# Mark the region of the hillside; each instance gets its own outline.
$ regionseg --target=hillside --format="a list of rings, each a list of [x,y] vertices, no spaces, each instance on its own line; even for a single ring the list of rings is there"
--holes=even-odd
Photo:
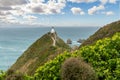
[[[86,40],[82,43],[80,47],[83,46],[92,44],[96,42],[97,40],[102,39],[108,37],[112,37],[116,32],[120,32],[120,21],[115,21],[117,22],[114,22],[110,24],[108,24],[103,27],[102,27],[96,32]]]
[[[42,65],[49,60],[54,58],[58,54],[66,50],[69,50],[70,48],[67,44],[66,45],[62,39],[58,37],[56,32],[54,33],[52,33],[48,32],[48,33],[44,35],[30,46],[17,60],[12,66],[9,70],[20,71],[18,72],[24,73],[28,75],[33,75],[38,67]]]
[[[120,33],[116,33],[112,38],[107,38],[100,40],[99,40],[93,45],[85,46],[78,50],[71,53],[67,52],[64,52],[64,54],[61,54],[57,56],[57,57],[41,66],[38,68],[34,76],[34,79],[32,80],[61,80],[61,69],[63,64],[65,60],[69,59],[71,57],[76,57],[82,59],[90,65],[95,71],[96,77],[97,78],[98,76],[98,79],[90,79],[94,77],[95,77],[94,75],[90,76],[89,77],[88,74],[90,75],[93,73],[90,70],[90,66],[88,69],[86,73],[82,76],[82,79],[65,79],[68,80],[120,80]],[[70,66],[71,69],[67,69],[69,68],[67,67],[64,68],[68,70],[67,71],[71,73],[67,74],[69,73],[63,73],[70,76],[70,74],[75,72],[75,71],[78,71],[77,73],[76,73],[77,75],[79,71],[78,70],[78,68],[75,69],[77,70],[73,70],[74,69]],[[83,70],[84,73],[84,69],[86,67],[84,67],[82,68],[81,69],[81,73],[78,75],[81,75]],[[87,78],[88,77],[88,79],[83,79],[83,77],[84,76]],[[71,61],[67,64],[72,64],[72,61]],[[72,75],[72,77],[75,76],[76,78],[76,75]],[[75,60],[74,63],[76,63]],[[84,65],[83,63],[82,65]],[[75,64],[74,66],[76,66]],[[72,69],[73,71],[71,71]],[[79,78],[81,78],[80,76]],[[88,65],[87,66],[88,68]]]

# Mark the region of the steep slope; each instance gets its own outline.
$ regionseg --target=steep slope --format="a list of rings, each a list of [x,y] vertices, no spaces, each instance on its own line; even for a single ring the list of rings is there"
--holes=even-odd
[[[98,30],[96,33],[91,36],[80,45],[80,47],[87,45],[89,45],[95,43],[97,40],[102,39],[108,37],[112,37],[116,32],[120,32],[120,21],[115,21],[117,22],[114,22],[110,24],[106,25]]]
[[[66,50],[68,50],[71,48],[66,44],[65,44],[63,40],[58,37],[56,32],[54,33],[52,33],[48,32],[48,33],[44,35],[30,46],[17,60],[12,66],[10,69],[15,71],[19,71],[19,72],[28,74],[29,75],[33,75],[38,67],[42,65],[47,61],[54,58],[58,54]]]

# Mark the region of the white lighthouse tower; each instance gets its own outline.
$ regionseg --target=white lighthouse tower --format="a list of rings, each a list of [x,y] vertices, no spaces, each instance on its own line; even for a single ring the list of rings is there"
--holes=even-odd
[[[51,33],[55,33],[54,27],[52,27],[51,32]]]

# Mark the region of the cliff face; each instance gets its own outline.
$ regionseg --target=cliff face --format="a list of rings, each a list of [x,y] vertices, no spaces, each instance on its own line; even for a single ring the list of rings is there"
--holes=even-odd
[[[86,40],[82,43],[80,47],[87,45],[89,45],[95,43],[97,40],[102,39],[108,37],[112,37],[116,32],[120,32],[120,21],[115,21],[117,22],[114,22],[110,24],[106,25],[98,30],[99,31],[95,32],[96,33],[91,36]]]
[[[15,70],[13,71],[18,71],[22,73],[25,73],[29,75],[33,75],[38,67],[42,65],[49,60],[52,59],[60,53],[66,50],[69,50],[70,48],[67,44],[63,43],[65,42],[57,36],[57,33],[49,33],[51,32],[48,33],[44,35],[30,46],[17,60],[11,67],[10,69]]]

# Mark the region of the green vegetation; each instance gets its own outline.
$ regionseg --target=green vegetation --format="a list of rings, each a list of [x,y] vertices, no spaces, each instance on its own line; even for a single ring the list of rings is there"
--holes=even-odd
[[[39,67],[36,72],[35,75],[34,79],[37,80],[60,80],[61,79],[60,75],[60,71],[62,64],[67,58],[71,57],[75,57],[78,55],[76,54],[71,54],[67,52],[63,52],[65,53],[59,55],[55,58],[52,60],[51,60],[43,65],[44,66]]]
[[[60,53],[61,53],[66,50],[68,50],[71,48],[66,44],[65,44],[63,40],[58,37],[56,33],[55,35],[57,36],[56,39],[56,46],[51,45],[53,44],[53,39],[52,41],[51,37],[55,37],[50,33],[48,33],[44,35],[29,47],[22,55],[23,56],[20,56],[17,60],[15,64],[14,63],[10,69],[15,70],[13,71],[18,71],[22,73],[24,73],[28,75],[33,75],[38,67],[42,65],[46,62],[55,57]]]
[[[5,80],[6,73],[4,71],[0,70],[0,80]]]
[[[50,60],[42,66],[39,66],[39,67],[33,77],[27,76],[20,73],[9,71],[11,72],[7,72],[7,74],[2,72],[0,75],[1,80],[5,80],[4,78],[6,75],[6,78],[11,79],[11,78],[15,80],[19,78],[20,79],[22,78],[24,80],[59,80],[63,79],[61,77],[62,70],[61,72],[62,65],[64,62],[66,60],[71,57],[77,57],[81,58],[81,56],[83,60],[92,66],[95,71],[96,75],[97,75],[99,80],[120,80],[120,33],[116,33],[112,38],[106,38],[102,40],[98,40],[94,45],[82,47],[80,50],[75,51],[71,53],[69,52],[65,52],[62,54],[60,54],[52,60]],[[53,50],[56,48],[52,47]],[[87,76],[87,72],[85,75]],[[91,77],[93,77],[92,75]],[[69,74],[68,75],[69,77]]]
[[[100,80],[120,80],[120,33],[118,33],[111,38],[105,38],[104,40],[100,40],[96,42],[96,44],[92,46],[88,46],[81,48],[79,52],[86,62],[91,63],[91,64],[94,68]]]
[[[97,78],[94,70],[86,63],[81,59],[80,58],[76,58],[70,57],[72,58],[68,58],[63,64],[61,70],[61,74],[62,80],[97,80]]]
[[[61,54],[54,59],[49,61],[50,62],[44,63],[46,64],[38,68],[38,70],[36,72],[34,79],[37,80],[52,80],[50,79],[55,80],[59,80],[61,79],[60,74],[61,66],[64,61],[70,57],[82,57],[87,63],[92,65],[94,70],[95,70],[97,77],[98,75],[99,80],[119,80],[120,78],[120,33],[118,33],[111,38],[106,38],[102,40],[98,40],[95,44],[91,46],[87,46],[83,47],[79,50],[75,52],[72,53],[66,52],[62,54]]]
[[[13,70],[8,70],[6,75],[5,80],[24,80],[24,74],[20,73],[21,72],[16,72]]]
[[[92,36],[85,41],[80,49],[76,51],[69,52],[70,48],[69,46],[65,44],[63,40],[59,38],[56,33],[55,35],[48,33],[44,35],[29,47],[23,54],[16,62],[8,71],[7,73],[3,72],[0,73],[0,80],[7,80],[5,79],[14,80],[24,80],[62,80],[60,79],[67,80],[71,80],[69,79],[65,79],[64,77],[68,78],[72,75],[76,74],[75,70],[78,70],[77,76],[85,78],[83,80],[95,80],[97,75],[99,80],[120,80],[120,33],[116,33],[116,32],[120,32],[120,21],[118,21],[111,24],[109,24],[102,28],[98,31]],[[85,61],[73,60],[69,60],[70,57],[75,58],[79,58],[83,60]],[[53,39],[51,38],[55,37],[56,34],[57,38],[56,36],[56,46],[53,46]],[[80,70],[81,69],[83,70],[82,74],[79,72]],[[69,68],[70,72],[67,72]],[[93,69],[90,67],[91,65],[93,68]],[[65,77],[68,76],[70,76],[69,77]],[[91,44],[93,45],[88,45]],[[12,70],[14,71],[9,71]]]
[[[116,32],[120,32],[120,21],[115,21],[117,22],[114,22],[110,24],[106,25],[103,27],[102,27],[95,33],[86,40],[80,45],[80,47],[92,44],[96,42],[98,40],[108,37],[112,37]]]

